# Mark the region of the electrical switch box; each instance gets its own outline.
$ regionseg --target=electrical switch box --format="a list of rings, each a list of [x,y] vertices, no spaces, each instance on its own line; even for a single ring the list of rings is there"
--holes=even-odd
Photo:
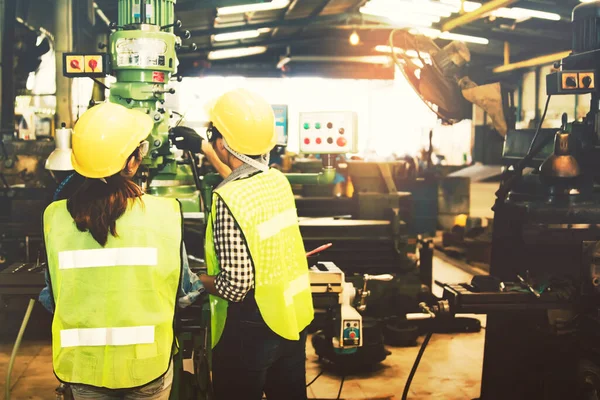
[[[63,75],[66,77],[82,77],[103,78],[108,72],[108,57],[106,53],[93,53],[89,54],[73,53],[65,53],[63,56]]]
[[[547,94],[550,95],[573,94],[584,94],[596,92],[597,89],[595,83],[595,71],[592,70],[588,71],[583,70],[581,71],[566,70],[564,71],[560,71],[547,75],[546,79],[547,87]]]
[[[356,112],[348,111],[342,111],[338,112],[301,112],[299,116],[300,127],[300,152],[311,154],[331,154],[354,153],[358,151],[357,145],[358,139],[358,120]]]

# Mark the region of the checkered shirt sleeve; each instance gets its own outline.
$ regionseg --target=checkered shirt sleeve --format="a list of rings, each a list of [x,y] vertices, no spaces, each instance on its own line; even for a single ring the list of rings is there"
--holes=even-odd
[[[247,294],[254,286],[254,272],[252,260],[245,239],[239,226],[232,215],[226,204],[221,199],[217,197],[216,204],[216,215],[214,229],[214,238],[215,250],[219,261],[220,271],[215,280],[215,285],[216,289],[221,295],[225,299],[231,302],[239,302],[243,301]]]

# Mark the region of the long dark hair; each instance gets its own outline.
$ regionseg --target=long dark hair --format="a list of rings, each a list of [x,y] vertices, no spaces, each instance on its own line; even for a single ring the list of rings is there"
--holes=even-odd
[[[126,211],[131,199],[140,199],[143,193],[141,189],[130,179],[118,173],[104,179],[106,183],[98,179],[86,179],[67,201],[67,208],[75,222],[79,232],[89,232],[96,241],[102,246],[106,245],[109,232],[112,236],[117,237],[116,222]],[[128,158],[127,163],[134,157],[139,161],[139,148]]]

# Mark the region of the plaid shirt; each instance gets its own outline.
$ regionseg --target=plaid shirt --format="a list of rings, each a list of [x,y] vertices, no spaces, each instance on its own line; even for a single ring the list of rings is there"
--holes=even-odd
[[[214,226],[214,238],[215,250],[219,261],[220,271],[215,280],[215,286],[221,297],[231,302],[240,302],[244,300],[247,294],[254,286],[254,269],[253,264],[246,241],[240,228],[227,206],[219,197],[216,201],[216,214]]]

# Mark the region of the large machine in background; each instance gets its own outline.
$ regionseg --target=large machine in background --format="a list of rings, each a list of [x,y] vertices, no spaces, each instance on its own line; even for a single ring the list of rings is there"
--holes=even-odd
[[[490,277],[475,277],[471,283],[444,285],[444,298],[430,315],[441,318],[459,313],[488,313],[484,355],[481,400],[526,399],[556,400],[561,399],[586,400],[600,398],[600,310],[599,306],[600,282],[599,268],[600,232],[600,96],[600,41],[597,33],[600,28],[600,1],[577,6],[573,12],[573,46],[571,55],[555,64],[555,70],[546,77],[547,97],[546,108],[536,130],[508,130],[504,148],[504,158],[512,167],[507,168],[496,196],[490,272]],[[591,94],[590,110],[583,120],[569,122],[565,112],[560,129],[540,129],[552,96]]]

